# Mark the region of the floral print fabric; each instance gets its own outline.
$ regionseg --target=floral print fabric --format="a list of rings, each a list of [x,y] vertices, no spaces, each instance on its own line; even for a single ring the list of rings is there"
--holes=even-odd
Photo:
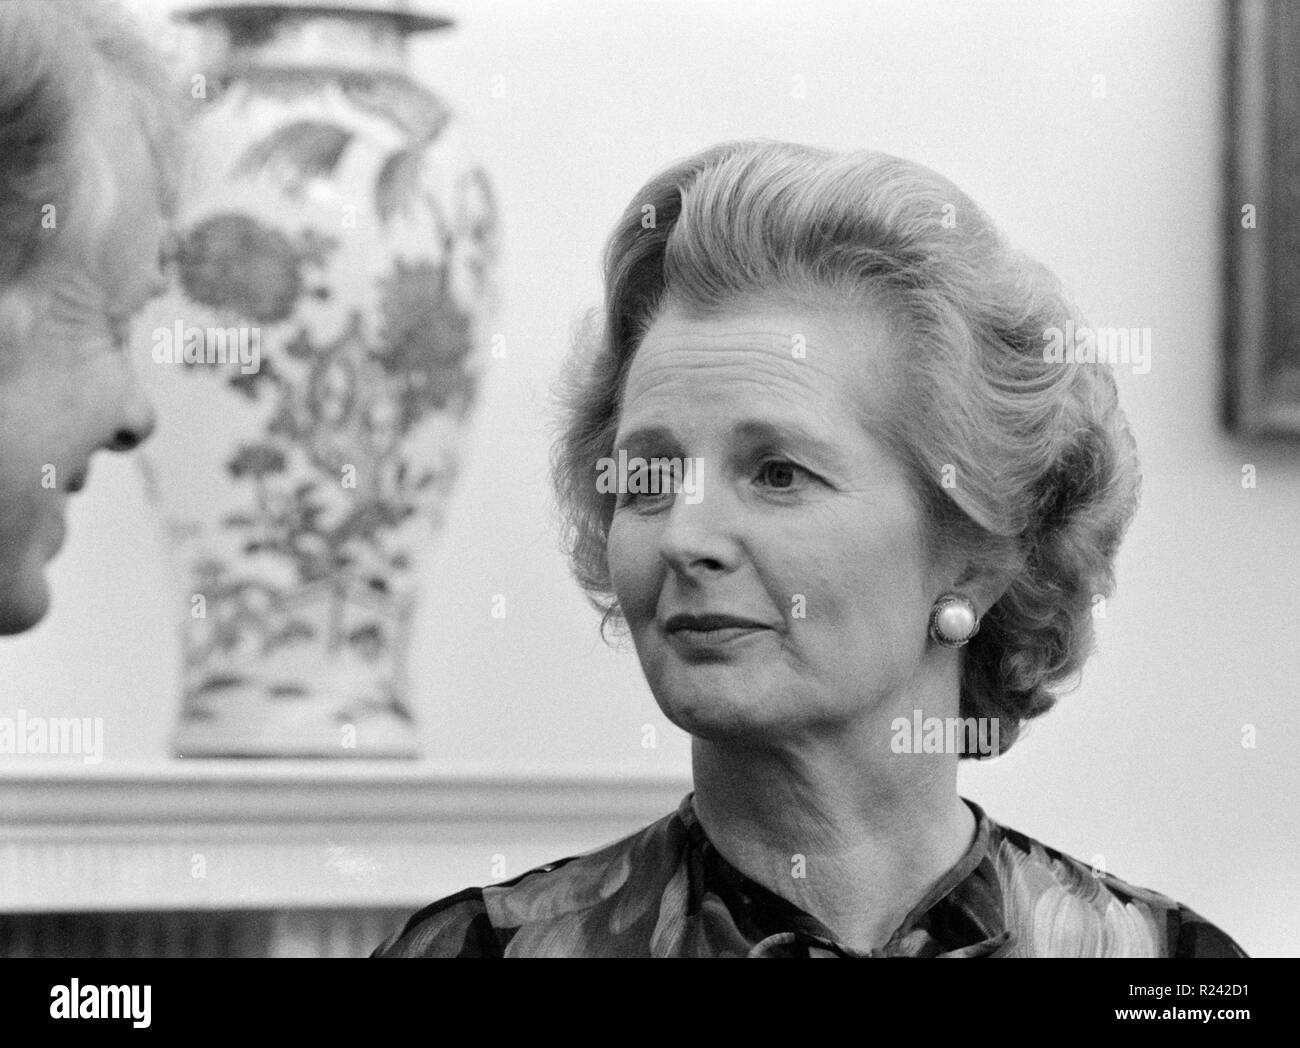
[[[675,812],[628,837],[586,854],[556,861],[499,884],[465,890],[426,907],[375,952],[375,956],[471,957],[653,956],[658,957],[1001,957],[1246,956],[1239,946],[1223,932],[1175,900],[1101,872],[989,819],[978,805],[966,800],[978,822],[974,840],[962,859],[929,890],[885,945],[865,953],[840,944],[817,918],[736,870],[713,846],[697,820],[689,793]]]

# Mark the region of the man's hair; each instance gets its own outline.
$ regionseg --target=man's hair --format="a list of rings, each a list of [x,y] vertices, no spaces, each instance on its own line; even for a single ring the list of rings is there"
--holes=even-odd
[[[179,105],[163,64],[123,11],[107,0],[6,0],[0,3],[0,295],[61,252],[80,250],[100,236],[122,191],[111,156],[119,146],[106,131],[106,115],[124,108],[130,113],[154,160],[160,209],[167,216],[173,211],[179,162]]]

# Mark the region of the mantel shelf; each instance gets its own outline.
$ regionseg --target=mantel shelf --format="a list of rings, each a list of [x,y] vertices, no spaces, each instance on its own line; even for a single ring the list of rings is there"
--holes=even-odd
[[[224,909],[417,906],[464,887],[513,877],[536,865],[598,847],[670,813],[690,787],[689,780],[441,768],[387,761],[177,761],[101,766],[46,762],[0,764],[0,910],[8,912],[162,909]]]

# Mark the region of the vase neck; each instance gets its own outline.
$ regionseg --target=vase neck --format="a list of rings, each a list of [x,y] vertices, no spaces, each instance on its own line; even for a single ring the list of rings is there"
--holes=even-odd
[[[301,13],[293,12],[247,13],[204,19],[201,25],[207,37],[207,52],[224,72],[250,69],[332,69],[403,73],[406,59],[406,34],[396,20],[377,15]]]

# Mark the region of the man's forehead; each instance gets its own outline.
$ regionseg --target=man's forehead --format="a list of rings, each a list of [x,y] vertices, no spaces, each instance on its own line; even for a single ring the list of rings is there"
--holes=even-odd
[[[136,290],[142,278],[140,270],[145,268],[144,280],[157,266],[164,226],[155,159],[135,108],[128,100],[106,96],[97,107],[93,117],[98,127],[93,133],[103,138],[106,167],[98,182],[87,189],[100,198],[88,206],[90,211],[105,210],[104,219],[90,235],[94,237],[87,260],[104,286],[119,295]]]
[[[100,231],[92,250],[89,265],[92,274],[112,302],[138,306],[156,290],[160,275],[160,260],[164,242],[165,225],[148,187],[137,182],[121,186],[118,203],[111,221]]]

